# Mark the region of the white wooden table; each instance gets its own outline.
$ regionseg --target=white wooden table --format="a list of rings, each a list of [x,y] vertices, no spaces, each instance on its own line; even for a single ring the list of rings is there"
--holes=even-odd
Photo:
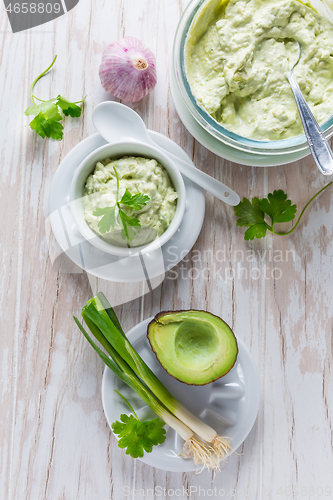
[[[276,168],[253,168],[236,165],[215,156],[193,139],[179,120],[169,92],[168,71],[174,32],[187,0],[81,0],[76,8],[58,20],[22,33],[12,34],[2,2],[0,6],[0,134],[1,140],[0,173],[1,254],[0,419],[0,500],[115,500],[147,498],[189,498],[196,500],[206,496],[243,499],[333,498],[333,474],[332,446],[333,438],[332,315],[333,244],[332,189],[328,189],[308,210],[299,228],[289,237],[272,236],[250,243],[243,241],[244,230],[237,227],[233,209],[208,196],[205,223],[197,243],[184,263],[185,275],[177,280],[168,275],[162,285],[150,294],[116,309],[125,330],[161,310],[179,308],[203,308],[222,316],[247,344],[259,368],[262,398],[257,422],[238,454],[232,455],[213,482],[211,473],[194,474],[168,473],[147,466],[127,456],[118,447],[103,414],[100,389],[103,366],[74,325],[72,315],[76,315],[92,293],[86,274],[63,274],[54,269],[49,259],[45,231],[50,184],[60,162],[75,144],[95,131],[91,119],[92,108],[107,97],[100,84],[97,71],[105,44],[129,34],[142,39],[157,55],[158,83],[154,92],[134,106],[150,128],[169,136],[185,149],[199,167],[232,187],[243,197],[263,196],[274,189],[283,188],[300,208],[327,180],[320,176],[311,159]],[[24,111],[29,104],[29,86],[33,79],[50,64],[56,53],[59,57],[52,72],[39,82],[35,92],[39,97],[49,98],[61,93],[75,100],[88,95],[81,119],[67,119],[63,142],[43,140],[30,131]],[[189,279],[186,270],[211,268],[209,279]],[[216,251],[225,250],[225,260]],[[199,250],[203,261],[196,262]]]

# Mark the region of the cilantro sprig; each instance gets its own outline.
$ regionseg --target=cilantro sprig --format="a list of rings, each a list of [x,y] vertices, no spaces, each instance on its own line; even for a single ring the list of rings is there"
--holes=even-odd
[[[293,232],[298,225],[306,209],[315,198],[333,183],[330,182],[316,193],[307,203],[301,212],[295,225],[288,232],[278,232],[274,230],[275,224],[293,221],[296,215],[297,208],[297,204],[292,204],[291,200],[287,199],[287,194],[282,190],[276,190],[272,193],[268,194],[267,198],[262,198],[254,197],[251,201],[244,197],[242,201],[234,208],[235,213],[238,218],[237,225],[247,227],[244,237],[245,240],[252,240],[255,238],[264,238],[269,231],[277,235],[287,235]],[[269,222],[266,221],[269,217]]]
[[[141,421],[132,407],[125,397],[116,390],[115,391],[126,403],[132,411],[132,415],[122,414],[120,416],[120,421],[115,421],[111,426],[114,433],[119,436],[118,446],[121,448],[126,448],[126,454],[131,456],[133,458],[143,457],[145,451],[148,453],[152,452],[153,447],[164,442],[166,438],[166,432],[164,428],[165,422],[159,418],[147,421]]]
[[[132,217],[128,215],[122,210],[121,206],[127,206],[136,210],[140,210],[149,203],[150,197],[147,195],[140,193],[133,195],[130,192],[127,188],[121,199],[119,201],[119,188],[120,182],[118,173],[115,167],[113,166],[117,182],[116,197],[116,201],[115,205],[108,207],[97,208],[93,213],[94,216],[102,216],[98,223],[98,227],[101,234],[104,234],[116,225],[117,219],[116,212],[116,208],[118,208],[118,213],[122,228],[121,235],[123,239],[127,239],[128,241],[132,241],[136,233],[135,228],[141,227],[140,221],[136,217]]]
[[[59,108],[65,116],[80,117],[81,113],[81,108],[78,104],[83,103],[85,99],[75,102],[71,102],[64,97],[60,95],[56,97],[45,101],[36,97],[33,93],[34,88],[39,79],[43,77],[53,66],[57,58],[56,55],[50,66],[35,79],[32,84],[30,90],[30,97],[33,105],[28,107],[25,111],[25,116],[36,115],[30,123],[30,128],[35,131],[43,138],[47,137],[57,140],[61,140],[63,137],[63,126],[60,122],[63,117],[60,113]],[[35,102],[39,100],[39,105]]]

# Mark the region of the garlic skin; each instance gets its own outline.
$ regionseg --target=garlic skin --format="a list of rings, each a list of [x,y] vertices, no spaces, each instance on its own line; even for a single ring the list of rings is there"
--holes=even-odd
[[[156,74],[156,59],[154,54],[139,40],[133,37],[126,37],[108,45],[104,51],[99,69],[99,74],[102,85],[108,93],[126,102],[135,102],[141,99],[149,93],[155,87],[157,79]]]

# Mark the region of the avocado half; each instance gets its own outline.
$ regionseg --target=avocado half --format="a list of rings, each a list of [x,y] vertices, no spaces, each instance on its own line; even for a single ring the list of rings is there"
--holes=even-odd
[[[234,334],[227,324],[219,317],[208,312],[197,310],[184,310],[182,311],[169,311],[158,313],[148,326],[147,336],[153,351],[161,364],[170,375],[182,382],[192,385],[205,385],[223,376],[230,371],[236,361],[238,353],[238,345]]]

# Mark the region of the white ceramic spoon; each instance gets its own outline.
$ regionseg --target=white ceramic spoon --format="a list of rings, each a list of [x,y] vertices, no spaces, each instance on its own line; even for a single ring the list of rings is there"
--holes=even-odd
[[[150,137],[147,129],[141,117],[134,111],[130,108],[122,104],[112,101],[108,101],[99,104],[93,111],[92,118],[95,128],[104,139],[109,143],[129,140],[133,141],[133,139],[141,143],[152,145],[161,149]],[[239,195],[225,185],[195,167],[189,163],[168,152],[168,156],[175,160],[180,172],[189,179],[222,201],[235,207],[240,201]]]

